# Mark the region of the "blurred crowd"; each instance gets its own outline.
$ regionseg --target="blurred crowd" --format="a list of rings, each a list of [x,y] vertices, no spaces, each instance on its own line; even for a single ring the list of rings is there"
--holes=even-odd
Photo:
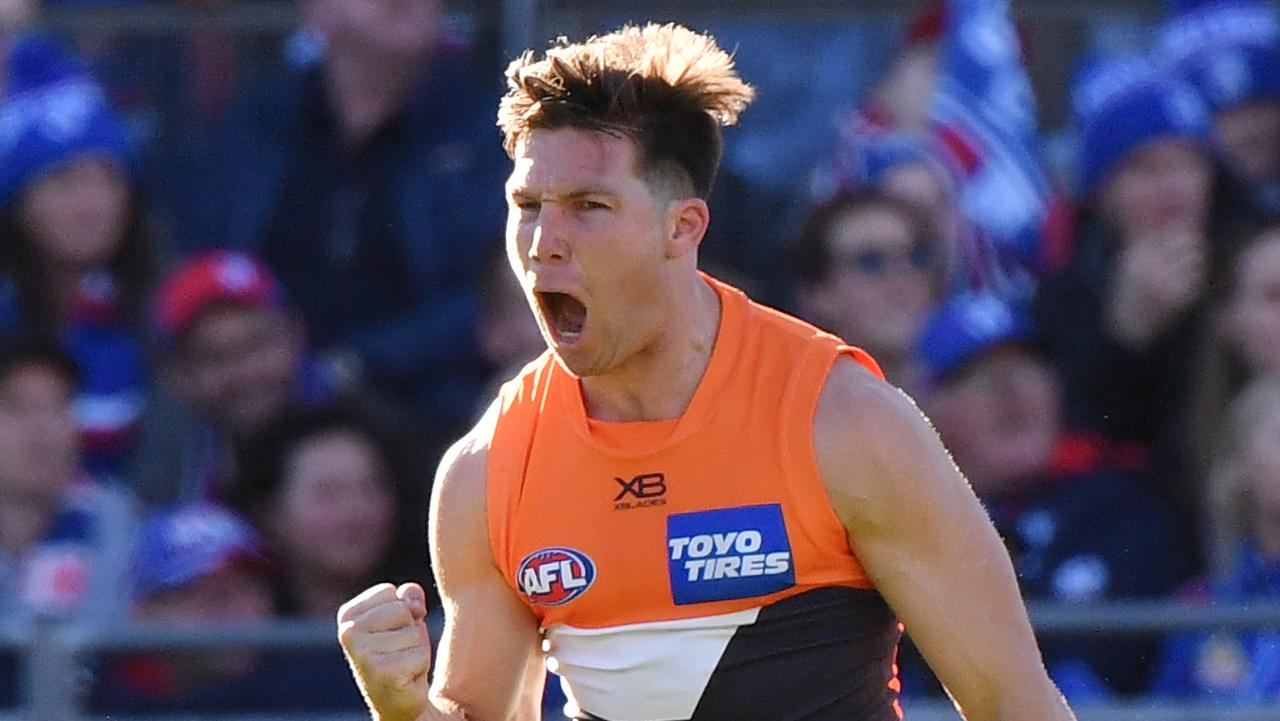
[[[503,249],[505,160],[493,122],[501,81],[450,28],[438,0],[299,0],[300,27],[286,42],[271,76],[240,78],[230,38],[204,26],[147,47],[174,76],[145,100],[163,109],[138,122],[137,84],[109,48],[43,31],[33,0],[0,0],[0,611],[5,624],[220,624],[296,618],[331,622],[340,603],[374,581],[431,581],[424,540],[431,473],[441,452],[477,415],[500,382],[544,347]],[[1140,48],[1083,57],[1072,77],[1071,161],[1043,172],[1039,205],[973,191],[982,156],[1039,151],[967,144],[938,119],[938,89],[948,82],[958,15],[933,5],[906,28],[901,51],[810,176],[795,179],[794,207],[783,208],[750,177],[725,172],[712,199],[713,224],[702,258],[706,269],[867,349],[928,414],[1007,541],[1026,598],[1075,604],[1124,599],[1179,599],[1188,605],[1280,600],[1280,26],[1276,6],[1246,0],[1170,3]],[[1054,678],[1075,702],[1137,695],[1280,703],[1280,632],[1260,631],[1140,638],[1045,639],[1045,657]],[[361,708],[336,647],[322,654],[164,653],[98,659],[93,704],[102,711]],[[909,647],[903,654],[904,694],[937,691]],[[1036,208],[1034,234],[1005,233],[1012,206]],[[0,699],[13,702],[20,681],[12,662],[0,659]],[[995,75],[1023,124],[1018,84]]]

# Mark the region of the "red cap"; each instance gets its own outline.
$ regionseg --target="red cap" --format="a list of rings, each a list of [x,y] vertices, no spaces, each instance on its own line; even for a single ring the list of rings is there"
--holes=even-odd
[[[283,295],[279,284],[264,264],[246,253],[233,251],[215,251],[187,260],[165,278],[156,294],[153,309],[156,336],[163,345],[171,345],[188,330],[199,314],[217,304],[229,303],[253,307],[274,309],[283,307]]]

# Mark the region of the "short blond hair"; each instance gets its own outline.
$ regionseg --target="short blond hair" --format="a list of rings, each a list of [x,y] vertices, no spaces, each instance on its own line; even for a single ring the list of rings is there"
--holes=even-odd
[[[569,127],[594,130],[631,138],[637,145],[638,170],[646,176],[686,182],[693,194],[705,198],[709,193],[723,153],[721,126],[733,125],[756,92],[737,75],[732,56],[719,47],[713,37],[676,24],[648,24],[642,27],[628,25],[614,32],[574,44],[560,37],[540,60],[531,50],[509,64],[506,74],[508,89],[500,104],[498,119],[508,155],[514,156],[517,144],[533,130]]]

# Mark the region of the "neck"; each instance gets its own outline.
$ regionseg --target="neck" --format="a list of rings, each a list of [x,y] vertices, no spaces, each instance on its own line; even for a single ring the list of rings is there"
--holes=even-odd
[[[334,52],[326,59],[324,77],[328,99],[338,123],[341,136],[346,146],[359,146],[364,144],[400,110],[422,74],[423,64],[421,58],[373,59],[350,53]]]
[[[718,293],[696,275],[668,298],[670,311],[663,325],[664,330],[658,340],[615,369],[603,374],[582,378],[582,391],[588,416],[600,420],[617,422],[672,419],[681,416],[689,405],[709,365],[720,322],[720,301]]]
[[[49,497],[30,495],[6,495],[0,498],[0,547],[13,558],[20,558],[40,539],[46,528],[53,513],[53,502]]]

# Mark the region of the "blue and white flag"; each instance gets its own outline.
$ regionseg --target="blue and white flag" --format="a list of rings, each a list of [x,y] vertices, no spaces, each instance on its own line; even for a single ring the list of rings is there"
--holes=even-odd
[[[1021,50],[1006,0],[948,0],[936,87],[930,110],[930,129],[956,178],[960,205],[970,227],[970,237],[961,240],[960,259],[972,276],[971,283],[1007,296],[1025,295],[1033,287],[1035,275],[1046,266],[1045,229],[1059,225],[1065,218],[1042,167],[1036,147],[1037,125],[1034,96],[1023,63]]]

